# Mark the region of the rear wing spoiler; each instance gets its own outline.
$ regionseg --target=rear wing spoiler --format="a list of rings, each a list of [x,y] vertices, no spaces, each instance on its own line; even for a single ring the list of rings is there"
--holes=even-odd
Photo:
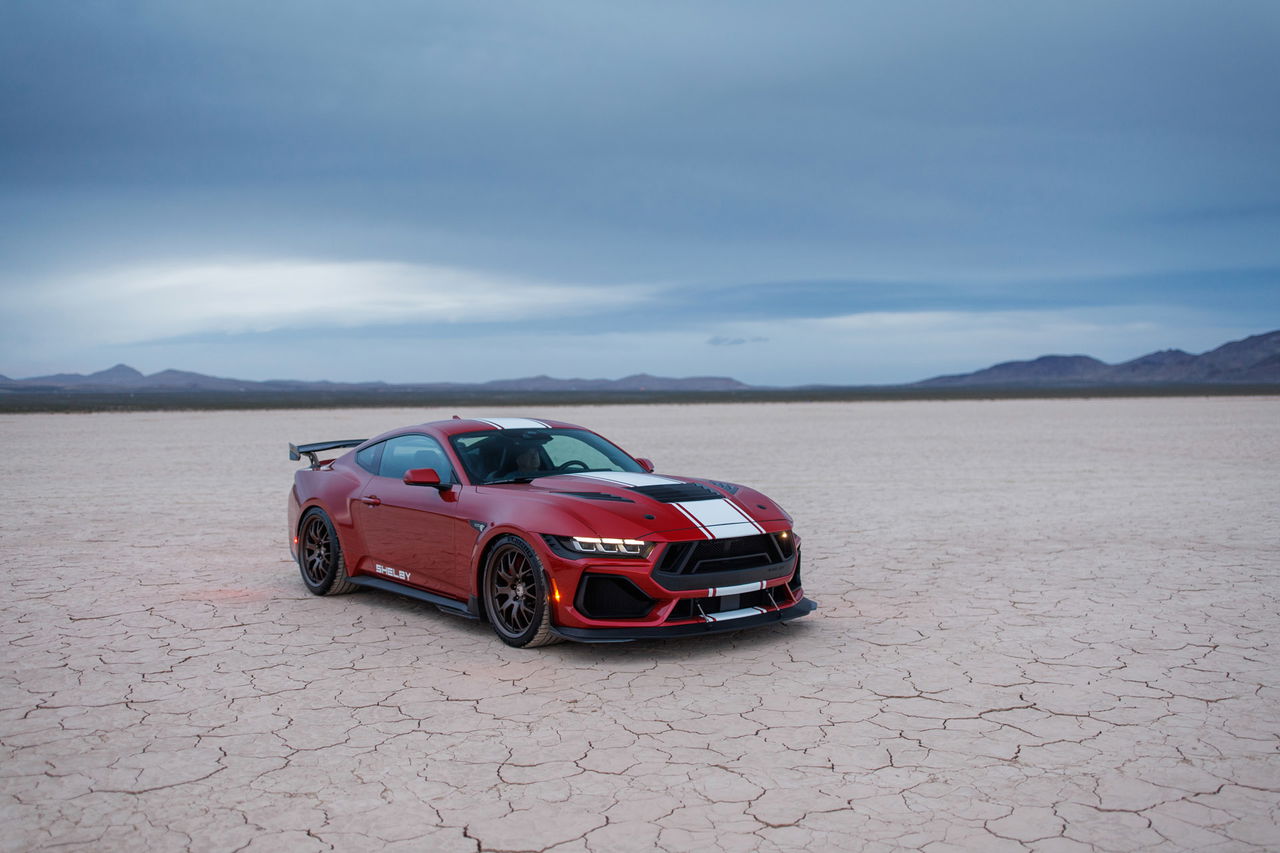
[[[299,461],[304,455],[308,458],[311,468],[316,469],[320,467],[320,462],[316,454],[323,451],[340,448],[353,447],[363,443],[368,439],[356,439],[352,440],[346,440],[323,442],[300,445],[289,444],[289,458],[293,461]]]

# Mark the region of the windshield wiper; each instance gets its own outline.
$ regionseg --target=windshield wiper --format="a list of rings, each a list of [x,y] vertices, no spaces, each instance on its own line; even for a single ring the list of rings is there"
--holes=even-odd
[[[503,479],[491,480],[484,483],[484,485],[509,484],[525,484],[529,483],[537,477],[525,476],[523,477],[512,477]]]

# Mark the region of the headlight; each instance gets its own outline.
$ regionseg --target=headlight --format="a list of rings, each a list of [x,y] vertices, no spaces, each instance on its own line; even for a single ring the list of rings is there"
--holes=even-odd
[[[555,537],[556,541],[567,549],[577,553],[613,557],[646,558],[652,550],[655,544],[640,540],[612,538],[586,537]]]

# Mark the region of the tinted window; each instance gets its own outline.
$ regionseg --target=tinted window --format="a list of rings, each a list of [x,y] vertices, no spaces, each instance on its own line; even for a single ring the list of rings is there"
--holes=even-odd
[[[371,473],[377,473],[379,460],[383,449],[383,443],[379,443],[361,450],[356,453],[356,463]]]
[[[383,443],[384,447],[378,470],[378,476],[401,479],[408,470],[413,469],[430,468],[436,470],[442,482],[453,482],[452,470],[442,449],[438,442],[428,436],[414,434],[395,437]]]
[[[552,466],[559,467],[569,463],[584,462],[585,467],[574,464],[569,467],[573,470],[614,471],[620,470],[602,449],[583,441],[577,436],[561,434],[555,435],[542,447]]]
[[[473,483],[486,483],[517,477],[540,476],[587,471],[643,472],[642,468],[624,452],[601,437],[582,430],[560,429],[514,429],[461,434],[451,437],[452,445]],[[529,462],[538,459],[537,471],[530,471]]]

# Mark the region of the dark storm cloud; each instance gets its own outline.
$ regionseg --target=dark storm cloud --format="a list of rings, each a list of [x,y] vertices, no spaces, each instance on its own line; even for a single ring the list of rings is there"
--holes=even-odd
[[[0,282],[9,291],[87,271],[191,263],[210,257],[392,262],[449,267],[572,286],[670,288],[621,315],[605,309],[591,326],[608,331],[642,321],[706,332],[708,321],[835,317],[862,312],[1050,311],[1113,305],[1249,311],[1279,325],[1274,294],[1280,266],[1280,59],[1280,6],[1274,3],[862,3],[326,2],[1,2],[5,19],[0,35],[0,250],[6,261]],[[582,329],[577,316],[546,327]]]

